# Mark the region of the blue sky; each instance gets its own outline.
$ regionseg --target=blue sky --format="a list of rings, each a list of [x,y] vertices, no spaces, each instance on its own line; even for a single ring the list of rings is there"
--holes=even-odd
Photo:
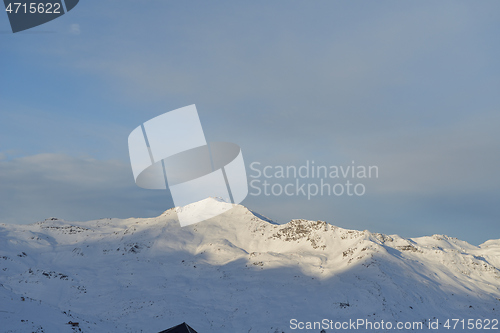
[[[196,103],[208,141],[228,141],[240,144],[247,167],[256,160],[264,165],[302,165],[307,160],[326,165],[378,165],[381,177],[366,183],[367,193],[361,197],[282,197],[248,196],[242,204],[283,224],[293,218],[321,219],[342,227],[413,237],[438,233],[457,237],[475,244],[500,236],[500,157],[500,76],[498,32],[500,28],[500,2],[428,1],[409,2],[395,1],[358,2],[344,1],[217,1],[82,1],[71,12],[51,22],[22,33],[11,34],[6,14],[0,16],[0,221],[7,223],[31,223],[53,216],[70,220],[86,220],[104,217],[156,216],[173,205],[166,193],[136,188],[128,160],[127,135],[143,122],[165,112]]]

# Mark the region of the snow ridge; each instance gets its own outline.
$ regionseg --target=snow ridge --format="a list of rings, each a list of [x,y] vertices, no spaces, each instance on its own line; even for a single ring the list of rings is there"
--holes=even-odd
[[[230,211],[206,221],[180,229],[174,208],[155,218],[105,219],[85,222],[67,222],[53,218],[30,225],[0,225],[0,332],[157,332],[185,321],[199,332],[293,332],[289,323],[293,317],[299,321],[320,321],[325,318],[337,321],[362,318],[373,321],[417,321],[425,323],[433,319],[461,318],[498,319],[500,311],[500,240],[489,240],[478,247],[444,235],[405,239],[399,236],[343,229],[322,221],[293,220],[283,225],[278,225],[240,205],[235,205]],[[186,210],[223,209],[229,204],[213,197],[182,208]]]

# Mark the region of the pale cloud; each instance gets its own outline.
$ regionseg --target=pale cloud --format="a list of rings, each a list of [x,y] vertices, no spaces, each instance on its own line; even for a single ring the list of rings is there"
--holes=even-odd
[[[70,34],[78,35],[82,32],[80,30],[80,25],[78,24],[71,24],[70,27]]]
[[[0,183],[2,187],[0,194],[0,223],[33,223],[52,216],[74,220],[85,220],[116,216],[124,217],[150,215],[155,215],[171,207],[166,192],[140,190],[135,186],[129,164],[112,160],[102,161],[90,158],[78,158],[62,154],[38,154],[9,160],[0,160]]]
[[[500,179],[497,175],[500,168],[500,159],[497,153],[500,149],[500,141],[498,137],[498,125],[500,121],[500,117],[497,112],[483,114],[482,118],[470,117],[457,121],[451,121],[445,125],[434,127],[416,128],[399,132],[390,132],[378,135],[372,135],[368,141],[365,137],[358,139],[354,138],[344,143],[353,156],[363,160],[378,165],[383,175],[382,179],[374,184],[374,188],[377,192],[389,194],[412,195],[473,195],[479,193],[488,193],[500,191]]]

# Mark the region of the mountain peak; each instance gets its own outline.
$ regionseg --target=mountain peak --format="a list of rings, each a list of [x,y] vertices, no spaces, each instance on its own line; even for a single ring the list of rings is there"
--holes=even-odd
[[[431,318],[497,318],[500,314],[500,242],[491,240],[478,247],[456,239],[439,235],[407,239],[399,236],[340,228],[323,221],[296,219],[281,225],[273,224],[243,206],[231,204],[217,198],[208,198],[179,209],[185,212],[197,214],[205,209],[223,213],[199,223],[180,228],[175,208],[153,218],[107,219],[84,222],[69,222],[53,219],[30,225],[0,225],[0,321],[4,329],[10,332],[40,331],[71,332],[67,322],[79,322],[82,332],[139,331],[159,331],[169,324],[185,321],[205,332],[233,331],[238,332],[290,332],[289,320],[299,314],[305,318],[330,318],[341,321],[369,316],[372,321],[427,321]]]

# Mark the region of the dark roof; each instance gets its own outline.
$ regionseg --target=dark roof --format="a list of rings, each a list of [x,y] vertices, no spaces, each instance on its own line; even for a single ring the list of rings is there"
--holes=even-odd
[[[184,323],[160,332],[158,333],[197,333],[197,331],[196,331],[184,322]]]

